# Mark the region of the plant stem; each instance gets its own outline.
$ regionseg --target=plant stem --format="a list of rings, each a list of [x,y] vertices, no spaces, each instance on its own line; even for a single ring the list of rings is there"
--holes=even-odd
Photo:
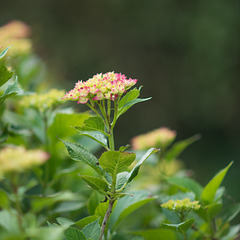
[[[113,205],[115,201],[116,200],[109,200],[109,205],[104,217],[101,228],[101,233],[99,239],[100,240],[101,240],[105,230],[109,217],[112,211]]]

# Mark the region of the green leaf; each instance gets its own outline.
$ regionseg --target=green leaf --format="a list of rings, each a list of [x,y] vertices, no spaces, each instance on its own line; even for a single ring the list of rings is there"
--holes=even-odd
[[[103,121],[101,117],[95,116],[96,117],[91,117],[85,120],[83,124],[83,126],[77,127],[76,128],[80,131],[99,131],[103,133],[103,134],[107,134],[104,131],[105,126]]]
[[[79,230],[75,228],[71,228],[71,227],[67,229],[66,229],[64,233],[64,235],[66,239],[67,240],[86,240],[86,238],[83,233]]]
[[[153,97],[148,97],[150,98],[138,98],[133,100],[126,103],[123,107],[124,108],[130,107],[136,104],[137,103],[147,101],[151,99]]]
[[[129,174],[128,181],[128,183],[132,181],[134,177],[135,178],[138,174],[139,170],[141,166],[147,158],[153,154],[154,153],[158,152],[159,150],[160,149],[152,148],[148,150],[138,162],[135,166],[131,171]]]
[[[237,216],[240,211],[240,203],[236,203],[225,209],[223,211],[220,216],[223,218],[223,222],[227,223],[229,222]]]
[[[83,180],[91,187],[95,190],[99,191],[101,193],[106,194],[106,193],[108,190],[108,186],[107,182],[101,179],[96,177],[83,175],[79,175],[82,179]]]
[[[131,147],[132,146],[128,144],[125,146],[121,146],[119,149],[120,152],[123,152],[127,149]]]
[[[103,199],[103,196],[96,191],[93,191],[91,194],[87,204],[88,210],[90,215],[93,215],[97,206],[99,205],[100,201],[104,200]]]
[[[11,84],[9,84],[3,94],[0,98],[0,104],[1,104],[8,98],[15,95],[20,94],[24,91],[20,88],[20,87],[17,80],[15,80],[15,82]]]
[[[164,223],[161,225],[165,228],[167,228],[173,230],[177,232],[179,232],[183,234],[191,227],[194,222],[194,219],[192,218],[190,219],[189,219],[186,221],[182,222],[178,224],[168,224]]]
[[[64,141],[60,139],[64,144],[66,147],[71,158],[76,161],[81,161],[86,164],[93,168],[95,171],[101,174],[102,172],[100,167],[98,164],[98,159],[87,150],[82,145],[66,141]]]
[[[184,140],[178,142],[174,144],[171,148],[171,149],[168,150],[166,154],[166,159],[170,161],[170,160],[175,159],[177,159],[180,154],[190,145],[196,141],[200,139],[200,135],[198,134],[196,135],[194,135],[194,136]]]
[[[13,76],[13,72],[10,72],[6,67],[4,63],[5,62],[0,61],[0,87],[4,84]]]
[[[85,207],[85,203],[84,202],[74,201],[68,201],[66,202],[62,202],[55,208],[50,212],[53,213],[59,213],[75,211],[80,209],[81,208]]]
[[[0,55],[0,59],[1,59],[6,55],[8,51],[11,46],[8,47],[1,52]]]
[[[104,202],[106,201],[102,202],[100,202],[100,203],[96,208],[94,214],[95,215],[99,216],[101,217],[101,221],[102,221],[107,210],[109,205],[109,201]]]
[[[202,202],[206,205],[207,204],[213,203],[215,195],[225,176],[228,170],[232,164],[234,162],[231,162],[227,167],[223,169],[213,177],[213,179],[207,184],[203,190],[202,195],[201,193],[201,198]]]
[[[103,169],[113,176],[115,176],[119,173],[127,170],[127,169],[132,163],[135,159],[136,156],[135,153],[122,152],[116,151],[107,151],[102,154],[99,160],[99,164],[101,165]]]
[[[200,199],[200,195],[201,195],[203,189],[201,185],[197,182],[194,180],[190,178],[184,177],[170,177],[172,178],[168,178],[167,180],[169,183],[174,185],[177,186],[184,191],[191,191],[195,194],[197,199]]]
[[[9,209],[10,203],[8,196],[6,192],[2,190],[0,190],[0,208]]]
[[[126,196],[118,200],[115,207],[114,208],[109,220],[109,226],[112,231],[114,231],[121,221],[134,211],[142,206],[147,203],[156,199],[150,196],[149,197],[149,192],[145,191],[138,191],[134,192],[132,192],[128,193],[133,195],[129,196]]]
[[[64,226],[68,227],[72,225],[73,224],[75,223],[71,220],[66,218],[61,217],[57,217],[59,218],[56,218],[57,222],[62,226]]]
[[[177,237],[174,231],[166,229],[151,229],[153,230],[138,231],[130,232],[135,235],[139,235],[143,237],[144,237],[145,240],[177,240]]]
[[[75,127],[76,130],[80,132],[79,133],[84,136],[88,137],[94,140],[103,146],[105,149],[109,150],[108,148],[107,141],[106,137],[100,132],[94,131],[79,131],[79,129],[78,127]]]
[[[97,219],[97,220],[89,224],[85,227],[82,230],[82,232],[85,236],[87,240],[98,240],[100,236],[101,230],[99,223],[99,219]]]
[[[240,228],[240,224],[233,226],[230,227],[228,234],[223,237],[221,237],[221,240],[232,240],[237,239],[237,236],[239,236]]]
[[[97,220],[98,218],[99,220],[99,216],[95,215],[91,215],[93,216],[89,216],[82,219],[78,221],[71,225],[74,227],[77,227],[81,229],[82,229],[88,225],[89,224]]]
[[[0,227],[2,227],[6,230],[10,232],[15,233],[19,232],[18,226],[17,217],[16,213],[12,211],[11,212],[6,210],[2,210],[4,211],[0,211]]]

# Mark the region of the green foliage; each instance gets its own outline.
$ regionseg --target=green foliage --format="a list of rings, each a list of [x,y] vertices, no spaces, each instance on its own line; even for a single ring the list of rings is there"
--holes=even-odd
[[[177,238],[173,231],[166,229],[151,229],[153,230],[138,231],[134,231],[133,234],[135,235],[139,235],[144,237],[144,239],[149,240],[177,240]]]
[[[192,218],[190,219],[189,219],[186,221],[182,222],[178,224],[170,224],[164,223],[161,225],[165,228],[173,230],[177,232],[179,232],[183,234],[193,225],[194,221],[194,219]]]

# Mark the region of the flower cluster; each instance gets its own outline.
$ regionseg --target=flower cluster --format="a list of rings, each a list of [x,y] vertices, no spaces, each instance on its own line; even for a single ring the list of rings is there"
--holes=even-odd
[[[30,30],[29,26],[24,23],[20,21],[12,21],[7,24],[1,27],[0,28],[0,41],[1,45],[5,48],[12,45],[15,47],[11,48],[10,54],[13,55],[23,54],[31,52],[32,46],[32,44],[28,37],[30,34]]]
[[[188,198],[184,198],[186,199],[178,200],[170,200],[167,202],[161,205],[161,207],[165,208],[172,211],[181,212],[187,212],[193,210],[197,211],[200,208],[199,201],[192,201]]]
[[[45,152],[41,150],[27,150],[23,147],[16,147],[10,146],[12,147],[6,147],[0,150],[0,177],[1,177],[5,174],[11,172],[20,172],[26,169],[28,169],[34,166],[39,165],[45,162],[49,157],[49,155]]]
[[[102,74],[102,73],[94,75],[94,76],[85,82],[79,81],[75,84],[75,88],[66,93],[64,99],[75,101],[78,101],[78,103],[84,104],[88,102],[89,99],[96,100],[109,99],[113,101],[124,93],[131,87],[136,84],[137,80],[132,78],[127,79],[126,76],[120,73],[108,72],[109,73]]]
[[[165,127],[161,127],[161,128],[154,130],[148,133],[137,136],[132,139],[132,146],[134,150],[141,150],[146,149],[152,147],[160,148],[164,148],[171,144],[173,140],[174,140],[176,136],[176,132],[169,129]]]
[[[63,98],[65,91],[63,90],[51,89],[48,93],[40,94],[34,94],[26,96],[24,96],[21,102],[21,105],[26,108],[29,107],[35,108],[42,112],[55,107],[61,104],[66,101]]]

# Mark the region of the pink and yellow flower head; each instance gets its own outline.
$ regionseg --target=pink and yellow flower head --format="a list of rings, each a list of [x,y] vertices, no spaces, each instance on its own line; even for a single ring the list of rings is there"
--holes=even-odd
[[[120,73],[108,72],[109,73],[102,74],[102,73],[94,75],[94,76],[85,82],[79,80],[75,85],[74,89],[71,90],[65,94],[64,99],[68,100],[77,101],[82,104],[87,103],[89,99],[94,100],[99,100],[108,99],[113,101],[117,98],[123,94],[134,85],[136,84],[137,80],[132,78],[127,79],[126,76]]]
[[[137,136],[132,139],[132,146],[134,150],[143,150],[151,147],[164,148],[170,145],[175,138],[176,136],[176,132],[165,127],[161,127],[161,128],[154,130],[148,133]]]

